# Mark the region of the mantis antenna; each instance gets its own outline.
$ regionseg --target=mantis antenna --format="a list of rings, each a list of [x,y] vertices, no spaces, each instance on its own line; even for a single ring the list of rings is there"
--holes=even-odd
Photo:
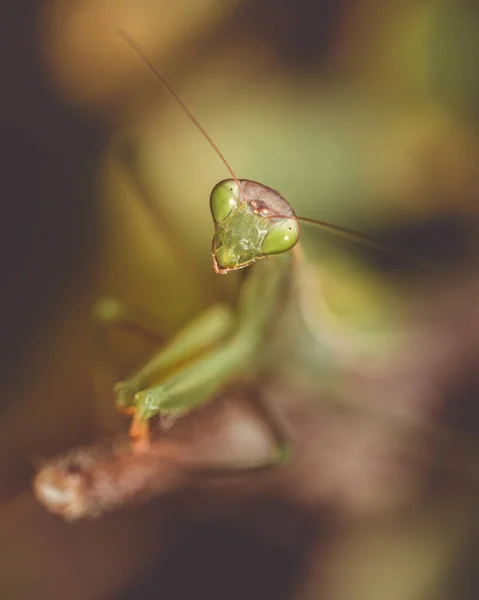
[[[343,237],[349,239],[385,252],[395,252],[393,249],[378,242],[372,239],[368,236],[351,229],[346,228],[323,221],[315,219],[311,219],[297,216],[297,219],[301,222],[311,225],[323,230],[334,233]]]
[[[219,148],[212,138],[207,132],[193,113],[186,104],[173,89],[146,55],[140,45],[134,40],[122,29],[117,29],[117,34],[126,42],[145,64],[179,105],[184,112],[193,123],[208,142],[226,167],[239,188],[243,200],[246,202],[242,188],[238,179],[232,168]]]

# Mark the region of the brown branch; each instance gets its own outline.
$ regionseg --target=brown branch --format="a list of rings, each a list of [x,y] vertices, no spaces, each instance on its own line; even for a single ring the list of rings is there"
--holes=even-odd
[[[154,442],[148,452],[137,454],[132,453],[127,443],[123,440],[109,445],[105,444],[75,449],[61,456],[50,460],[40,469],[33,483],[34,493],[39,502],[48,510],[68,520],[97,517],[103,513],[124,505],[145,501],[153,496],[170,492],[185,484],[189,475],[199,464],[184,445],[164,441]]]

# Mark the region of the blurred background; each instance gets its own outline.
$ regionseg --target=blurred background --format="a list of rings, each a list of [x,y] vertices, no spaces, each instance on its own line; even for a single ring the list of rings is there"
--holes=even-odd
[[[4,391],[0,405],[0,591],[3,599],[37,599],[222,598],[460,600],[478,597],[477,538],[478,429],[479,281],[477,274],[478,177],[479,9],[471,0],[238,0],[227,2],[216,0],[5,0],[0,11],[2,217],[1,373]],[[278,473],[208,483],[73,526],[46,512],[31,495],[31,478],[37,461],[126,428],[114,408],[109,388],[149,355],[160,342],[129,332],[111,332],[108,338],[112,361],[97,390],[98,357],[91,343],[91,307],[97,298],[108,293],[153,316],[163,343],[193,317],[219,300],[235,301],[239,278],[214,276],[210,253],[212,228],[207,200],[213,185],[229,175],[217,155],[116,30],[126,29],[197,116],[240,177],[260,181],[280,191],[300,216],[325,220],[372,235],[401,252],[390,255],[339,242],[306,227],[304,239],[310,266],[305,281],[307,313],[316,333],[286,366],[271,352],[274,375],[255,385],[280,411],[297,449],[291,466]],[[250,395],[241,386],[190,423],[207,436],[228,406]],[[276,349],[287,334],[287,328],[270,341]]]

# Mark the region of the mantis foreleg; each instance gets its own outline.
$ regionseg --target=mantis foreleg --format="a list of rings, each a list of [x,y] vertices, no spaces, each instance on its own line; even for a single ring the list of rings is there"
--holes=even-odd
[[[115,389],[115,394],[117,405],[122,411],[133,407],[136,403],[135,396],[138,392],[153,385],[161,379],[165,379],[169,375],[178,371],[226,337],[233,327],[234,319],[232,311],[228,306],[218,304],[203,313],[192,321],[173,338],[168,344],[123,382],[116,384]]]
[[[265,337],[266,330],[278,301],[281,281],[285,272],[283,261],[266,261],[251,272],[242,289],[236,318],[233,322],[224,316],[222,327],[207,319],[194,322],[184,330],[161,352],[117,389],[118,401],[122,403],[124,390],[130,407],[135,410],[131,432],[139,441],[139,447],[147,441],[147,420],[158,414],[165,424],[170,424],[179,416],[213,399],[224,386],[240,376],[254,371],[258,350]],[[216,344],[211,332],[219,334]],[[158,385],[150,385],[153,380],[162,380]],[[198,341],[203,341],[200,349]]]

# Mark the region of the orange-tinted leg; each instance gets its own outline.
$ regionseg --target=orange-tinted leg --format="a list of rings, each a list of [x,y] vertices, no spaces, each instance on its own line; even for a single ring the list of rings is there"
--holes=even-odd
[[[137,454],[147,452],[151,446],[151,441],[149,421],[148,420],[140,419],[135,412],[129,429],[130,445],[132,452]]]

